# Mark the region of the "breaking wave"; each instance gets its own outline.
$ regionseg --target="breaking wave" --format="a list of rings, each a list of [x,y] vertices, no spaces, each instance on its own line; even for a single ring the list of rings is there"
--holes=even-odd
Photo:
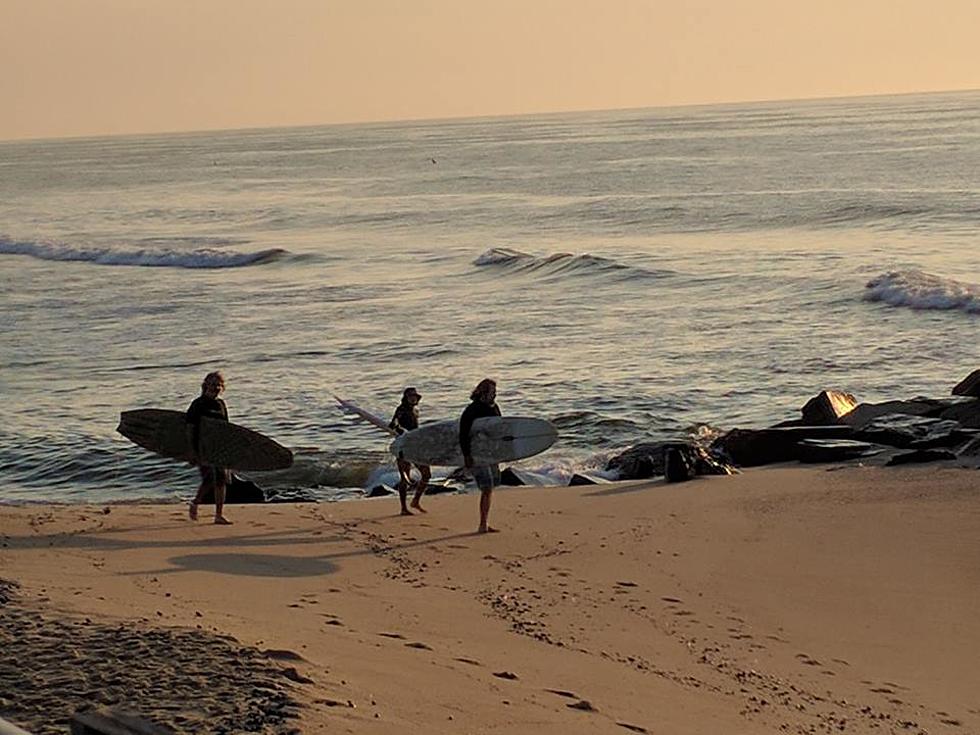
[[[980,314],[980,285],[967,283],[916,270],[889,272],[875,277],[866,284],[865,299],[871,301],[879,301],[892,305],[924,310],[959,310],[972,314]]]
[[[472,262],[475,266],[505,269],[511,272],[520,272],[550,277],[570,275],[599,275],[610,276],[620,280],[659,278],[669,275],[669,271],[657,271],[621,262],[607,257],[590,254],[555,253],[545,256],[538,256],[507,248],[491,248],[483,253]]]
[[[121,249],[106,247],[81,247],[55,243],[33,242],[23,242],[0,238],[0,255],[24,255],[46,261],[81,262],[110,266],[161,267],[201,269],[234,268],[269,263],[288,255],[288,251],[277,248],[248,252],[210,248],[187,250],[170,250],[154,248]]]

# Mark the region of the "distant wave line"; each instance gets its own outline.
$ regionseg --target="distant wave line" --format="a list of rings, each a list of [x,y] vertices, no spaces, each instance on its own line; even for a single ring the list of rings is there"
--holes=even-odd
[[[10,240],[0,237],[0,255],[23,255],[46,261],[81,262],[110,266],[159,267],[198,269],[213,269],[242,267],[267,263],[280,259],[289,254],[285,249],[275,248],[251,252],[229,251],[207,248],[184,251],[145,249],[118,249],[106,247],[74,247],[66,244]]]

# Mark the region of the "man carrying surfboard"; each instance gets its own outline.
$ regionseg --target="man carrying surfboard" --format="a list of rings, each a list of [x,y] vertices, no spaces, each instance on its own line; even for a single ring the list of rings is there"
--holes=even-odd
[[[487,378],[479,382],[471,394],[471,402],[462,413],[459,423],[459,441],[466,467],[471,470],[481,492],[480,503],[480,523],[478,529],[479,533],[495,532],[496,530],[488,525],[488,516],[491,504],[492,488],[500,482],[499,464],[475,466],[471,452],[471,430],[474,421],[480,418],[501,416],[500,410],[496,403],[496,384],[494,380]]]
[[[421,399],[421,394],[413,387],[407,387],[403,392],[401,403],[397,407],[388,427],[398,435],[417,429],[419,425],[419,413],[418,404]],[[408,489],[411,484],[411,472],[413,463],[398,455],[396,462],[400,478],[397,488],[399,493],[402,515],[412,515],[406,503]],[[416,486],[411,506],[421,512],[426,512],[420,505],[421,499],[431,475],[430,465],[420,464],[415,464],[420,474],[420,480]]]
[[[197,520],[199,504],[203,501],[207,492],[212,489],[214,495],[215,511],[214,524],[227,525],[232,523],[223,516],[223,510],[228,474],[227,469],[200,464],[200,436],[201,418],[206,417],[227,422],[228,414],[225,402],[218,397],[225,387],[224,378],[220,372],[215,371],[208,374],[202,382],[202,393],[191,404],[186,413],[185,419],[188,433],[188,441],[192,454],[192,463],[199,466],[201,481],[196,495],[189,507],[190,520]]]

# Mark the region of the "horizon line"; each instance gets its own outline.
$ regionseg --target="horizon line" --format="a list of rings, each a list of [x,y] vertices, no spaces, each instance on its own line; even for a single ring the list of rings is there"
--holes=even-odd
[[[796,103],[900,97],[974,93],[980,92],[980,88],[929,90],[788,98],[768,98],[659,105],[648,105],[606,108],[583,108],[514,113],[498,113],[436,117],[415,117],[376,119],[278,125],[250,125],[242,127],[223,127],[117,133],[100,133],[54,136],[0,138],[0,144],[15,144],[48,141],[70,141],[144,137],[158,137],[245,132],[267,130],[294,130],[316,128],[418,123],[441,123],[453,121],[480,120],[584,114],[591,113],[682,109],[780,103]]]

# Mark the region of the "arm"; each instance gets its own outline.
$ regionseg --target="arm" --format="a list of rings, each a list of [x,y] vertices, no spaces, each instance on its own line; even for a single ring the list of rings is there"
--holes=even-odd
[[[459,442],[464,459],[465,467],[472,467],[471,446],[471,440],[470,433],[474,419],[473,412],[469,406],[464,411],[460,419],[459,426]]]
[[[198,465],[200,434],[200,425],[201,413],[196,401],[191,404],[185,416],[187,440],[191,457],[189,463]]]

